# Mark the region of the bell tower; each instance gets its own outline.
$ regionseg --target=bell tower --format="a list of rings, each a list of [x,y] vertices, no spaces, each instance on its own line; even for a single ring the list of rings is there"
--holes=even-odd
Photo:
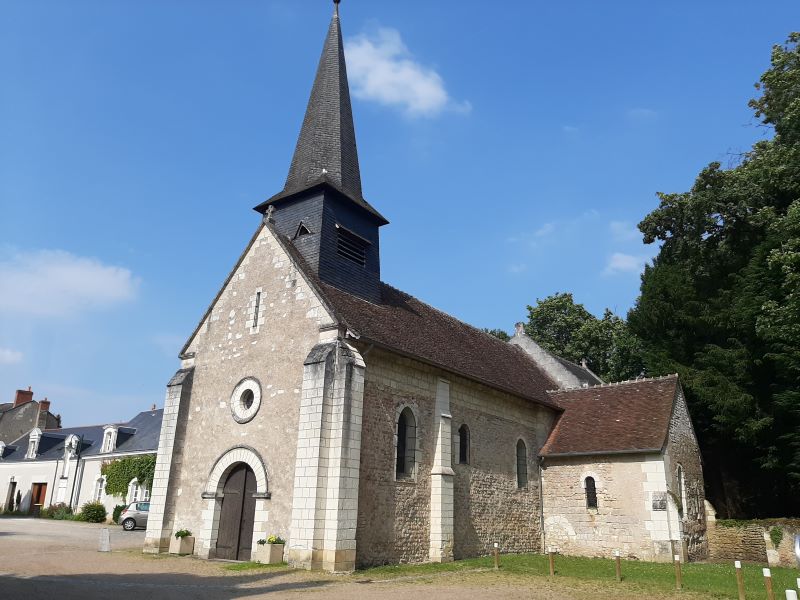
[[[289,238],[309,265],[322,281],[372,302],[380,301],[380,271],[379,228],[389,222],[363,198],[360,171],[338,7],[339,2],[335,0],[335,9],[324,44],[308,104],[284,188],[281,192],[254,208],[273,222],[278,231]]]

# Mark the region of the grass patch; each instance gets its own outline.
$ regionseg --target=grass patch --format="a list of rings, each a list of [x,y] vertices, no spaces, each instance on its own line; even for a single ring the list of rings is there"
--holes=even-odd
[[[695,563],[682,565],[683,589],[715,598],[737,598],[737,589],[733,562],[729,564]],[[440,573],[479,571],[493,568],[493,557],[484,557],[441,564],[431,563],[412,565],[384,566],[358,571],[355,576],[376,579],[387,579],[399,577],[434,575]],[[674,566],[670,563],[659,563],[622,560],[623,585],[643,590],[664,593],[675,589]],[[556,556],[556,581],[559,576],[576,580],[595,581],[616,585],[614,560],[560,556]],[[530,578],[549,577],[548,559],[545,555],[531,554],[501,555],[501,573]],[[761,565],[743,565],[743,572],[747,597],[763,597],[765,592]],[[772,567],[772,576],[776,597],[782,596],[785,589],[794,589],[795,579],[800,573],[793,569]]]
[[[257,570],[266,570],[283,568],[287,568],[287,563],[284,562],[272,564],[266,564],[253,561],[249,561],[245,562],[238,562],[230,564],[224,566],[223,569],[236,572],[240,571]]]

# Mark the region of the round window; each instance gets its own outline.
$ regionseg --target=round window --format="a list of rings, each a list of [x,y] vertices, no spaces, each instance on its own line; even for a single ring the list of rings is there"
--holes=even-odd
[[[245,378],[237,384],[231,396],[230,405],[232,416],[239,423],[246,423],[253,419],[259,409],[261,400],[261,390],[259,382],[254,378]]]

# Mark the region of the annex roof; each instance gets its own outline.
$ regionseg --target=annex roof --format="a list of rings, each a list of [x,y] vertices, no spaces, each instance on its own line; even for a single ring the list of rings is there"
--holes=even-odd
[[[674,405],[679,388],[679,382],[677,374],[663,377],[549,392],[550,398],[564,410],[541,451],[542,456],[555,456],[657,452],[661,451],[666,441]]]

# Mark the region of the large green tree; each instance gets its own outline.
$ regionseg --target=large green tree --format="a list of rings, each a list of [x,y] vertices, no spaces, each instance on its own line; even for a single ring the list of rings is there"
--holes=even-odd
[[[525,326],[526,333],[547,350],[561,357],[578,363],[585,358],[590,369],[606,381],[618,381],[635,377],[641,373],[643,369],[641,343],[629,330],[625,322],[606,308],[602,318],[598,319],[581,304],[575,302],[572,293],[557,293],[544,299],[538,300],[536,306],[528,306],[529,321]]]
[[[792,34],[785,45],[773,47],[771,66],[756,86],[761,95],[749,103],[771,136],[755,144],[733,168],[724,169],[715,161],[701,172],[687,193],[659,194],[660,205],[638,225],[647,243],[661,243],[659,254],[643,274],[640,297],[628,318],[632,331],[645,342],[645,362],[649,373],[660,374],[677,371],[681,374],[704,454],[708,494],[720,512],[730,516],[798,516],[800,505],[800,277],[800,34]]]

